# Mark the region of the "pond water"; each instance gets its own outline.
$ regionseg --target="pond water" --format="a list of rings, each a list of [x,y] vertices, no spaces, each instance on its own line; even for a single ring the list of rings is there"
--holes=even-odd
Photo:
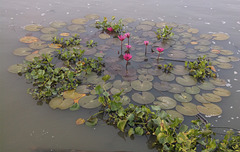
[[[7,152],[24,151],[22,152],[64,150],[73,149],[91,151],[156,151],[148,148],[146,137],[135,136],[134,140],[127,138],[124,139],[120,137],[118,129],[103,123],[91,128],[84,125],[80,126],[75,125],[75,121],[79,118],[84,118],[86,119],[97,111],[96,109],[82,109],[74,112],[67,110],[63,111],[59,110],[52,110],[46,103],[39,107],[31,96],[26,93],[27,88],[32,86],[26,83],[25,79],[7,71],[8,67],[14,64],[21,63],[24,58],[13,55],[13,51],[17,48],[27,46],[19,41],[19,39],[32,33],[24,30],[23,27],[33,23],[40,24],[45,27],[49,26],[49,23],[56,20],[60,20],[71,24],[71,20],[77,18],[81,18],[88,14],[99,14],[101,21],[104,16],[110,18],[114,14],[117,19],[130,17],[136,19],[136,24],[140,23],[146,20],[157,22],[173,22],[181,25],[186,24],[194,28],[200,29],[198,35],[209,33],[226,33],[231,37],[224,41],[214,41],[210,40],[211,44],[220,46],[224,49],[233,51],[235,57],[239,57],[240,47],[239,41],[240,27],[240,0],[200,1],[181,0],[177,2],[173,0],[167,1],[159,1],[155,0],[147,2],[142,0],[134,1],[112,1],[108,0],[102,1],[98,0],[64,1],[52,1],[46,0],[40,1],[28,1],[2,0],[2,4],[0,7],[1,20],[0,34],[0,47],[1,82],[0,89],[1,93],[0,114],[1,125],[0,134],[0,151]],[[239,62],[231,62],[233,69],[223,69],[216,67],[218,75],[228,83],[224,88],[232,92],[230,97],[223,97],[222,101],[216,104],[223,109],[223,113],[219,116],[206,118],[213,126],[224,127],[230,127],[240,129],[240,104],[239,99],[240,95],[239,74],[240,70],[239,66]],[[133,62],[128,68],[138,68],[137,64]],[[185,122],[188,123],[193,117],[185,116]],[[115,49],[111,56],[117,56],[117,52]],[[33,33],[33,36],[40,36],[40,32]],[[220,133],[224,133],[224,130],[215,130]],[[157,96],[161,96],[157,92],[153,92]],[[124,67],[125,61],[120,61]],[[166,52],[163,57],[168,57]],[[113,48],[117,49],[120,48],[116,46]],[[134,55],[138,52],[135,49]],[[144,49],[144,45],[140,45]],[[140,33],[136,32],[136,35]]]

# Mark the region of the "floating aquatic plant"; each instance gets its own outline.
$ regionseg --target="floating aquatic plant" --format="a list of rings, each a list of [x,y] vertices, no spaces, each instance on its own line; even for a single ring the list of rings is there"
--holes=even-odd
[[[157,29],[157,31],[155,33],[158,40],[163,39],[164,40],[168,39],[174,35],[174,33],[172,31],[173,28],[171,27],[170,29],[166,24],[166,26],[161,29],[162,28]]]
[[[171,72],[173,69],[173,64],[171,63],[167,63],[169,64],[159,65],[158,64],[158,68],[163,70],[164,73],[171,73]]]
[[[86,42],[86,47],[91,48],[96,47],[97,46],[97,42],[92,41],[94,40],[90,40]]]

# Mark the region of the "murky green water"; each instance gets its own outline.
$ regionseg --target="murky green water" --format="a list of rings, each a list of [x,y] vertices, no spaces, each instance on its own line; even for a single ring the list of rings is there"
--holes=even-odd
[[[12,52],[17,48],[25,46],[25,44],[19,42],[19,38],[25,36],[28,32],[24,31],[22,27],[29,24],[34,23],[40,24],[47,27],[52,20],[62,20],[70,23],[72,19],[82,17],[88,14],[98,14],[102,17],[106,16],[110,18],[113,14],[118,18],[123,18],[132,17],[139,21],[148,20],[152,20],[156,22],[174,22],[178,24],[188,24],[193,27],[199,29],[200,33],[217,32],[221,32],[228,33],[231,37],[226,41],[216,43],[226,49],[234,51],[234,56],[239,57],[239,48],[240,20],[239,13],[240,1],[213,1],[204,3],[200,1],[189,1],[185,0],[176,2],[172,1],[165,2],[153,1],[148,2],[142,1],[121,1],[117,2],[109,1],[99,1],[95,0],[76,2],[78,1],[70,1],[66,2],[60,1],[49,1],[45,0],[40,2],[36,1],[4,1],[0,7],[1,20],[0,37],[0,59],[1,72],[0,87],[1,94],[0,113],[1,126],[0,143],[0,151],[7,152],[13,152],[20,151],[27,152],[36,149],[71,149],[112,151],[116,150],[135,151],[154,151],[147,148],[147,139],[144,137],[135,137],[135,141],[129,138],[123,139],[118,135],[118,130],[111,126],[108,126],[103,123],[93,128],[75,125],[75,120],[80,117],[84,119],[96,111],[83,109],[77,112],[53,110],[45,104],[37,107],[36,103],[26,91],[30,84],[26,84],[25,79],[14,74],[9,73],[7,69],[10,65],[22,62],[22,58],[13,55]],[[215,126],[223,126],[236,128],[240,129],[240,123],[239,119],[240,115],[239,91],[239,62],[233,63],[234,68],[229,70],[222,70],[218,71],[220,77],[228,82],[227,89],[231,91],[233,95],[216,104],[224,110],[221,116],[208,118],[206,119]]]

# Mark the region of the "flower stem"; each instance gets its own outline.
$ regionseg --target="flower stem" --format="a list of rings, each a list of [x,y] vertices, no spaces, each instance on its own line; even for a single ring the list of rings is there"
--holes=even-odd
[[[147,46],[146,44],[145,51],[145,57],[147,53]]]
[[[121,42],[121,55],[122,53],[122,40]]]
[[[128,66],[128,60],[126,63],[126,73],[128,73],[127,64]]]
[[[128,39],[128,46],[129,44],[129,37]]]

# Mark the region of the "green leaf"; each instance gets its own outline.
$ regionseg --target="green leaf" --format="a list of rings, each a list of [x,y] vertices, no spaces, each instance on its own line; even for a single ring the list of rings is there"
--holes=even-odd
[[[165,111],[160,111],[162,112],[158,113],[158,115],[161,119],[165,119],[168,115]]]
[[[117,126],[120,130],[120,131],[124,132],[125,127],[127,122],[127,120],[120,120],[119,122],[118,120]]]
[[[116,111],[122,107],[122,103],[120,102],[110,102],[110,107],[111,111]]]
[[[136,127],[135,130],[135,134],[139,135],[143,135],[144,131],[142,127]]]
[[[134,120],[134,116],[135,117],[133,113],[132,113],[127,116],[127,120],[131,121],[130,122]]]
[[[159,111],[161,110],[161,107],[156,105],[151,105],[152,110]]]
[[[157,136],[157,140],[160,142],[158,143],[165,144],[166,142],[167,135],[163,133],[159,133]]]
[[[131,137],[129,136],[134,135],[134,133],[135,133],[133,128],[130,128],[128,131],[128,136]]]
[[[95,126],[97,124],[98,120],[98,118],[94,117],[90,117],[85,124],[90,127]]]
[[[98,99],[99,102],[103,104],[105,103],[105,98],[102,96],[101,95]]]
[[[95,87],[96,94],[101,95],[103,92],[103,90],[101,86],[99,85]]]
[[[105,91],[103,94],[105,97],[109,97],[111,95],[109,93]]]
[[[157,119],[152,119],[153,123],[157,125],[158,126],[160,126],[161,122],[161,121],[160,117],[157,117]]]
[[[183,123],[180,127],[179,131],[182,132],[183,132],[187,131],[188,127],[188,126],[184,124]]]
[[[80,107],[78,103],[74,103],[72,106],[73,107],[70,107],[71,112],[72,111],[75,111],[80,109]]]
[[[106,82],[106,81],[110,79],[112,77],[110,75],[106,75],[102,77],[102,80]]]

